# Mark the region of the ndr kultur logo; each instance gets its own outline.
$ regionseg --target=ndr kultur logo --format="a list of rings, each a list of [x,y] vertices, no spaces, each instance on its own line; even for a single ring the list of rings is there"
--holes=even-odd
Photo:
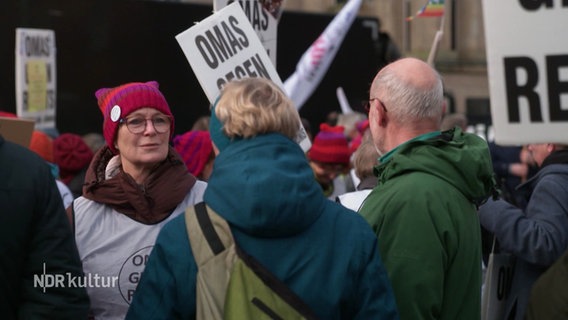
[[[46,274],[46,264],[43,262],[43,273],[39,275],[34,275],[34,288],[42,288],[45,294],[47,288],[76,288],[80,287],[85,288],[103,288],[116,287],[118,283],[118,276],[101,276],[97,274],[93,274],[89,273],[83,276],[73,275],[69,272],[62,274]]]

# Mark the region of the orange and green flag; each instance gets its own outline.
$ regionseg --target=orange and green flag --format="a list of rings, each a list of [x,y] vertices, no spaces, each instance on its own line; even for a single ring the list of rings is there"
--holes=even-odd
[[[408,21],[412,20],[417,17],[436,17],[443,16],[444,12],[444,0],[430,0],[413,16],[407,17],[406,20]]]

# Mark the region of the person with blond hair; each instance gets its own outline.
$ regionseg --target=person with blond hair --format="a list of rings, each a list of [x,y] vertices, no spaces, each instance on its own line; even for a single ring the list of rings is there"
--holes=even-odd
[[[377,178],[374,176],[373,171],[374,167],[378,165],[378,154],[374,146],[369,132],[365,136],[364,140],[354,153],[353,159],[353,163],[355,174],[360,181],[356,187],[356,191],[348,192],[338,196],[336,200],[338,202],[350,209],[358,211],[366,198],[377,184]]]
[[[237,244],[287,286],[321,319],[398,319],[391,288],[377,249],[377,240],[368,224],[359,215],[324,197],[302,149],[294,140],[300,127],[300,118],[293,104],[283,91],[267,78],[247,78],[227,83],[211,110],[210,133],[217,155],[204,197],[205,204],[227,221]],[[198,271],[188,238],[184,216],[180,216],[166,225],[159,235],[126,319],[149,319],[157,315],[164,319],[193,319],[196,315],[196,275]]]

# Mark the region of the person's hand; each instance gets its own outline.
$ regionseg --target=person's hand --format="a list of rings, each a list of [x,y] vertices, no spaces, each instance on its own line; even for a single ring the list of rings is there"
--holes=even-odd
[[[525,179],[528,173],[528,165],[524,163],[513,163],[509,165],[509,174],[520,177],[520,178]]]
[[[532,166],[536,165],[536,163],[531,153],[526,146],[524,146],[521,151],[520,156],[521,163],[524,163],[530,166]]]

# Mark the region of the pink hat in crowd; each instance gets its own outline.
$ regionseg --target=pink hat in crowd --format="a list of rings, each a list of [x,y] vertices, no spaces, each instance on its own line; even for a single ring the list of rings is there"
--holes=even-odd
[[[369,120],[367,119],[362,121],[361,121],[356,124],[357,134],[355,137],[351,142],[349,146],[350,148],[350,152],[353,154],[358,148],[361,145],[363,136],[365,132],[369,127]]]
[[[53,141],[53,151],[54,161],[59,167],[60,173],[60,177],[63,182],[68,183],[72,180],[75,175],[88,166],[93,157],[93,152],[79,135],[72,133],[65,133],[60,135],[55,139]]]
[[[211,157],[213,152],[212,142],[208,131],[192,130],[194,131],[189,131],[181,135],[178,135],[173,138],[173,146],[182,157],[189,172],[197,177],[201,174],[207,163]]]
[[[308,157],[310,160],[325,163],[335,163],[348,164],[350,159],[350,152],[347,139],[344,134],[344,126],[330,126],[326,123],[322,123],[320,126],[320,130],[314,139],[311,149],[308,152]]]
[[[0,110],[0,117],[15,118],[17,118],[17,115],[13,113],[9,112],[3,111]]]
[[[160,91],[158,82],[153,81],[143,83],[139,82],[134,82],[121,85],[114,88],[102,88],[96,91],[95,95],[98,100],[99,107],[104,117],[103,132],[107,145],[115,154],[117,151],[114,145],[118,128],[120,121],[136,110],[147,107],[155,109],[171,117],[170,139],[173,134],[174,128],[173,116],[165,98]]]

